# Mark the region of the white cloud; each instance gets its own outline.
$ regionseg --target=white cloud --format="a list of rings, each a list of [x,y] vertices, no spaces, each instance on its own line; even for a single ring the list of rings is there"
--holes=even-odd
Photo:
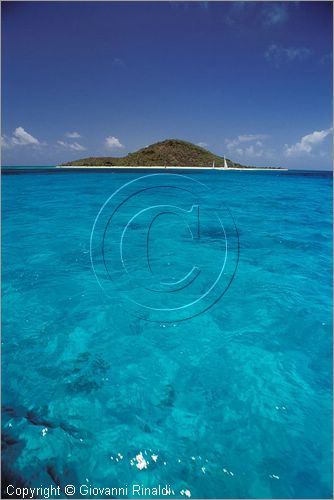
[[[289,19],[289,11],[292,7],[288,4],[293,2],[261,2],[239,1],[235,1],[233,2],[229,2],[230,6],[224,17],[225,22],[230,25],[243,26],[244,22],[252,19],[253,22],[265,27],[270,28],[275,25],[283,24],[285,22]]]
[[[63,147],[76,151],[82,151],[86,150],[86,148],[80,144],[76,142],[72,143],[68,143],[63,141],[57,141],[58,144]]]
[[[321,64],[332,63],[333,59],[333,55],[332,53],[328,53],[326,54],[325,54],[321,57],[320,62]]]
[[[245,148],[245,154],[249,156],[262,156],[263,154],[263,150],[256,150],[254,145],[248,146],[250,147]]]
[[[240,18],[246,9],[247,7],[246,2],[242,1],[237,1],[233,2],[230,2],[228,5],[230,6],[225,16],[224,17],[225,22],[230,25],[233,25],[239,22],[240,22]]]
[[[27,145],[40,145],[40,144],[39,140],[27,132],[22,126],[18,127],[14,130],[13,135],[11,139],[11,143],[14,145],[24,146]]]
[[[267,60],[276,66],[278,66],[285,63],[289,63],[295,61],[302,61],[306,59],[312,55],[313,51],[305,47],[293,48],[295,47],[289,47],[287,48],[281,47],[275,44],[271,44],[266,50],[264,55]]]
[[[239,135],[237,139],[238,139],[239,142],[245,142],[256,141],[260,139],[266,139],[268,135],[264,134],[247,134],[245,135]]]
[[[117,149],[124,148],[124,145],[121,144],[118,138],[117,138],[113,136],[108,136],[107,138],[106,136],[105,143],[106,147],[110,149]]]
[[[75,131],[71,132],[68,132],[64,135],[66,135],[66,137],[74,139],[79,138],[81,137],[79,133]]]
[[[71,144],[70,143],[69,147],[74,150],[77,151],[82,151],[86,150],[86,148],[78,143],[76,142],[75,142]]]
[[[209,147],[207,146],[209,145],[205,142],[198,142],[197,145],[203,148]]]
[[[1,146],[2,148],[6,148],[10,146],[9,145],[7,137],[4,135],[5,136],[1,136]]]
[[[264,25],[269,26],[279,24],[285,22],[288,18],[288,14],[286,5],[276,3],[272,2],[273,3],[266,3],[262,12]]]
[[[117,58],[117,57],[112,60],[112,66],[115,66],[121,68],[125,68],[126,66],[125,62],[120,58]]]
[[[268,137],[266,134],[244,134],[240,135],[233,139],[226,139],[225,143],[229,154],[234,155],[238,157],[253,157],[251,158],[265,157],[270,158],[271,154],[269,150],[264,149],[263,141]]]
[[[310,154],[317,145],[321,144],[328,135],[332,133],[333,129],[331,128],[319,131],[315,131],[302,137],[300,141],[290,146],[289,147],[286,143],[284,147],[285,148],[284,152],[285,156],[290,157],[302,155],[306,155]]]
[[[227,146],[227,149],[232,151],[233,150],[238,147],[241,143],[248,142],[254,142],[257,146],[261,146],[263,145],[261,141],[259,140],[263,140],[267,138],[267,135],[263,134],[243,134],[245,135],[240,135],[233,139],[226,139],[225,142]],[[238,149],[239,151],[243,151],[239,148]]]

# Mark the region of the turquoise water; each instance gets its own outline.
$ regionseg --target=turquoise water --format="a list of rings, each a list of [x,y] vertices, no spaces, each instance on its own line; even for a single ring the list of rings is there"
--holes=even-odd
[[[25,171],[9,170],[2,177],[3,312],[2,327],[2,395],[3,469],[4,485],[43,487],[59,485],[62,499],[67,483],[75,486],[78,499],[81,485],[92,487],[127,487],[130,498],[133,483],[150,487],[170,485],[176,497],[214,498],[332,498],[331,358],[332,348],[332,179],[329,173],[295,172],[188,172],[172,182],[179,189],[165,196],[153,189],[143,196],[150,207],[168,203],[191,210],[191,195],[183,194],[204,183],[201,201],[201,247],[197,247],[196,224],[189,211],[191,231],[171,213],[157,219],[149,241],[152,268],[166,283],[189,272],[198,248],[196,264],[210,281],[221,264],[228,242],[227,262],[219,283],[219,293],[208,300],[206,312],[201,312],[202,304],[190,309],[189,319],[164,311],[152,317],[145,307],[133,307],[132,298],[145,302],[150,293],[141,283],[146,241],[138,218],[125,239],[124,254],[131,273],[124,279],[111,251],[136,202],[128,205],[115,230],[106,231],[105,259],[109,277],[101,264],[101,235],[107,222],[99,217],[92,236],[92,227],[102,206],[114,191],[144,174],[135,172]],[[207,290],[207,283],[199,278],[190,291],[184,291],[179,304],[176,293],[150,295],[149,304],[157,300],[159,310],[190,301]],[[152,188],[157,177],[151,176],[135,186]],[[216,212],[223,218],[226,238],[216,224]],[[81,497],[95,498],[83,488]],[[171,177],[162,173],[162,184]],[[91,257],[98,275],[93,272]]]

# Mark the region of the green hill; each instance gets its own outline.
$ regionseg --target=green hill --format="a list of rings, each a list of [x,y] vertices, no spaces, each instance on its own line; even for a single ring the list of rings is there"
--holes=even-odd
[[[156,143],[129,154],[123,157],[91,157],[69,162],[62,164],[65,166],[175,166],[198,167],[211,167],[214,161],[216,167],[223,166],[225,162],[223,158],[214,154],[203,148],[185,141],[174,139],[170,139]],[[228,159],[226,159],[228,167],[242,167],[238,164]]]

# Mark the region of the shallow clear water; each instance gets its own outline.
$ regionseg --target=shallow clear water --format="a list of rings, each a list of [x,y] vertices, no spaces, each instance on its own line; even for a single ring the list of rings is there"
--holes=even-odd
[[[81,484],[103,487],[120,487],[136,485],[153,486],[170,484],[177,498],[187,489],[194,498],[328,498],[332,496],[331,432],[332,232],[332,179],[329,173],[291,172],[186,172],[188,176],[208,186],[206,222],[210,224],[212,211],[226,205],[233,216],[239,237],[238,263],[235,231],[232,236],[232,251],[225,286],[237,263],[235,276],[220,300],[207,311],[188,320],[152,322],[136,318],[121,302],[118,287],[109,283],[107,292],[98,284],[90,261],[90,239],[94,220],[104,202],[119,187],[143,174],[135,172],[62,172],[18,173],[10,170],[2,177],[3,299],[2,344],[3,457],[5,481],[18,485],[42,486],[74,484],[78,490]],[[170,280],[169,265],[181,277],[189,270],[189,236],[171,216],[157,223],[151,244],[155,270]],[[201,249],[201,265],[209,267],[221,258],[220,235],[207,223]],[[133,266],[142,253],[143,238],[133,239],[127,247],[127,257]],[[160,197],[150,193],[150,205],[162,203]],[[179,177],[183,188],[192,186],[192,181]],[[185,198],[174,193],[176,204]]]

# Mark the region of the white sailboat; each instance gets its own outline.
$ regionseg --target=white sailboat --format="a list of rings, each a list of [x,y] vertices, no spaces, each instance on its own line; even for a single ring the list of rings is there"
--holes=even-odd
[[[224,169],[227,169],[228,167],[225,156],[224,154]]]

